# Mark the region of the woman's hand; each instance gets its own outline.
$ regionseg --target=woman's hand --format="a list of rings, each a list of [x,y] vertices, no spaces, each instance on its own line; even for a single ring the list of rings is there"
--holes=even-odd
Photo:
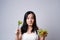
[[[45,37],[47,37],[47,34],[46,34],[42,36],[38,36],[40,37],[40,40],[45,40]]]
[[[18,28],[17,28],[15,33],[16,35],[15,39],[18,40],[22,39],[21,38],[21,30]]]
[[[20,32],[19,28],[17,28],[15,34],[18,36]]]
[[[38,30],[37,30],[39,38],[39,40],[45,40],[45,36],[46,37],[48,33],[46,29],[40,29]]]

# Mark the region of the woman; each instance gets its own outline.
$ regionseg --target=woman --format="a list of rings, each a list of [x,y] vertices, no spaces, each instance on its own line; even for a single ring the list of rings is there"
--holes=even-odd
[[[36,22],[36,17],[34,12],[30,11],[29,11],[25,13],[24,17],[24,21],[22,26],[21,29],[17,28],[16,33],[16,38],[14,39],[19,40],[45,40],[45,36],[39,36],[41,35],[38,36],[37,32],[38,28]]]

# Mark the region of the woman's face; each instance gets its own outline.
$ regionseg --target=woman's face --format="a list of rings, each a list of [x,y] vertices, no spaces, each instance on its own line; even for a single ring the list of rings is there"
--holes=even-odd
[[[34,22],[34,19],[33,14],[29,14],[27,17],[26,21],[28,25],[28,26],[32,26]]]

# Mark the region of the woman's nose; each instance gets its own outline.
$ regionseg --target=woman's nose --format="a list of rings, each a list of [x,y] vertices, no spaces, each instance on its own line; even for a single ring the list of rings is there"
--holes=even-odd
[[[32,21],[32,19],[29,19],[29,21]]]

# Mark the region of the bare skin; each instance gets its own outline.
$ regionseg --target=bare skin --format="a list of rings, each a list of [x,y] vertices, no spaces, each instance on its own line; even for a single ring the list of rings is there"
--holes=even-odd
[[[28,29],[26,33],[30,34],[32,29],[32,26],[34,22],[33,15],[31,14],[29,14],[26,20],[26,21],[28,25]],[[15,40],[22,40],[22,38],[21,29],[17,28],[16,31],[15,35],[16,33]],[[38,40],[45,40],[45,37],[44,36],[40,36],[39,35]]]

